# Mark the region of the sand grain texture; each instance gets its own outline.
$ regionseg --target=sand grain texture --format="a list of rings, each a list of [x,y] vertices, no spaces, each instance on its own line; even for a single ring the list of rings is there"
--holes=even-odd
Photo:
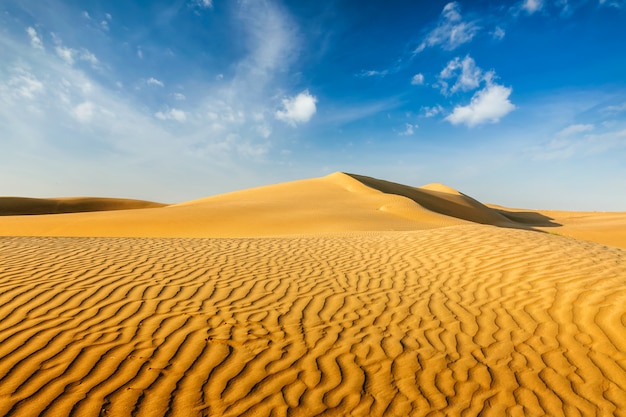
[[[104,233],[105,226],[130,227],[130,220],[139,221],[132,232],[148,234],[151,220],[157,237],[0,236],[0,416],[505,416],[626,416],[626,250],[529,229],[544,228],[567,216],[490,208],[446,186],[432,185],[418,189],[364,177],[340,175],[249,190],[167,207],[110,212],[1,217],[0,226],[31,225],[33,231]],[[202,233],[228,234],[213,216],[223,213],[234,234],[251,233],[248,237],[163,238],[169,212],[171,230],[193,219]],[[293,210],[281,223],[280,212],[291,202]],[[285,236],[263,236],[272,230]]]

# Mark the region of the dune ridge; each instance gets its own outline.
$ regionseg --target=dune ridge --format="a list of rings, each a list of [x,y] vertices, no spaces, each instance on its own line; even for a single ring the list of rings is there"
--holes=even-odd
[[[626,248],[626,213],[582,213],[516,209],[484,204],[444,184],[430,184],[420,187],[412,187],[360,175],[337,172],[324,177],[294,181],[223,194],[170,205],[133,200],[111,199],[53,199],[48,202],[48,210],[60,201],[64,203],[68,214],[41,214],[41,201],[21,203],[6,203],[12,198],[0,198],[0,236],[71,236],[96,237],[248,237],[364,232],[420,230],[476,223],[503,227],[541,231]],[[39,216],[22,216],[29,211],[39,211]],[[17,206],[26,208],[26,212],[19,212]]]
[[[619,249],[536,232],[479,225],[463,225],[410,232],[349,233],[344,236],[216,239],[0,237],[0,298],[0,415],[21,416],[123,416],[370,415],[559,416],[626,415],[626,322],[626,253]]]

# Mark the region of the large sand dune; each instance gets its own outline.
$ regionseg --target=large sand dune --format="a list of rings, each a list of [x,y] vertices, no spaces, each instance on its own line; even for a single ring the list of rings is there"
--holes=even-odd
[[[393,415],[436,416],[626,416],[626,250],[555,234],[579,233],[621,246],[624,214],[543,212],[487,206],[459,192],[438,184],[415,188],[355,175],[335,174],[327,177],[247,190],[165,207],[117,211],[0,217],[0,290],[0,415],[21,416],[236,416]]]

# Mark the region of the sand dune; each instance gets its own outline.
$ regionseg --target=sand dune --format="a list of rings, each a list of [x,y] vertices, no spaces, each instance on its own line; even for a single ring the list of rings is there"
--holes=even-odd
[[[35,198],[13,197],[0,197],[0,216],[23,215],[35,215],[101,211],[122,210],[163,207],[164,204],[138,200],[124,199],[83,197],[71,198]]]
[[[416,188],[360,176],[336,173],[331,176],[241,191],[165,207],[83,213],[0,217],[0,295],[0,416],[524,416],[626,416],[626,250],[558,235],[554,231],[588,234],[598,230],[600,240],[614,237],[618,247],[625,224],[623,214],[544,212],[488,206],[440,183]]]

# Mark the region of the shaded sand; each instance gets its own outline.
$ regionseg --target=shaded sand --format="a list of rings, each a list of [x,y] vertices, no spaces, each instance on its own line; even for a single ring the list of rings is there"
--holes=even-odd
[[[164,204],[157,203],[139,200],[107,198],[81,197],[69,198],[35,198],[13,197],[0,197],[0,216],[23,215],[35,215],[101,211],[122,210],[163,207]]]
[[[0,306],[0,416],[408,416],[626,416],[626,250],[626,213],[576,213],[537,211],[488,206],[445,185],[433,184],[417,188],[361,176],[337,173],[330,176],[246,190],[169,206],[79,213],[0,216]]]
[[[0,416],[89,416],[313,415],[516,416],[626,416],[626,251],[542,233],[477,225],[467,225],[411,232],[353,233],[342,236],[247,239],[169,239],[0,237],[1,268],[0,275]]]

